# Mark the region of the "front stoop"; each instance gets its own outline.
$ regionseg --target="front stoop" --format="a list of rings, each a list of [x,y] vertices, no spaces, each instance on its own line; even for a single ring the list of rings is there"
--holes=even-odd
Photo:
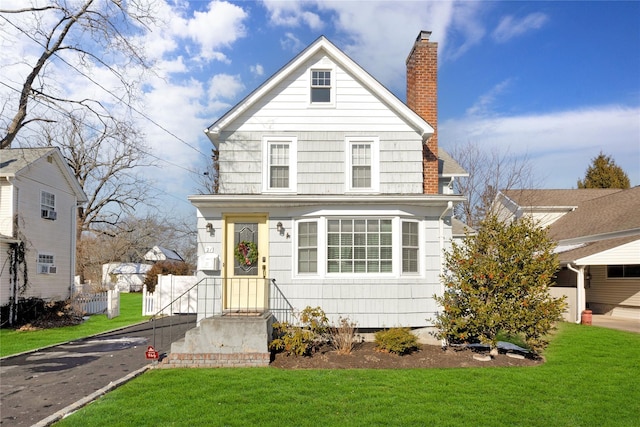
[[[247,316],[237,316],[231,315],[217,316],[201,320],[199,326],[186,332],[184,339],[172,343],[170,354],[157,366],[162,368],[185,367],[248,367],[267,366],[270,362],[270,354],[268,345],[272,332],[273,316],[268,313],[263,315]]]

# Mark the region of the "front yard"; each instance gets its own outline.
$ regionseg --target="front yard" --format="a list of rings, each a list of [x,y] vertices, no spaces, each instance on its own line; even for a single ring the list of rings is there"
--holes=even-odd
[[[0,329],[0,357],[11,355],[93,335],[144,321],[149,317],[142,316],[142,293],[121,293],[120,315],[112,319],[108,319],[106,315],[93,315],[86,321],[79,325],[31,331],[21,331],[9,329]]]
[[[60,426],[85,426],[152,425],[175,426],[290,426],[428,425],[449,426],[467,425],[482,426],[571,426],[602,425],[637,426],[640,409],[639,365],[640,335],[621,331],[563,323],[545,354],[546,363],[533,367],[370,370],[366,369],[340,370],[285,370],[273,368],[153,370],[110,393],[59,423]]]

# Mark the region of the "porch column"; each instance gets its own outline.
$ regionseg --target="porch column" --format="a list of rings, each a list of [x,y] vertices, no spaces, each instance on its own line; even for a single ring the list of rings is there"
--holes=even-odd
[[[577,268],[573,267],[571,263],[567,263],[567,267],[572,271],[576,272],[577,276],[576,303],[577,312],[576,315],[576,323],[580,323],[582,311],[586,309],[585,282],[585,276],[584,274],[585,266],[577,266]]]

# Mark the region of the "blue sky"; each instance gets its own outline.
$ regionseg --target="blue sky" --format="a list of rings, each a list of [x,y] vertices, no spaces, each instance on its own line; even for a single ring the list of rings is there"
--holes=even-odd
[[[540,188],[574,188],[593,158],[601,151],[611,156],[629,175],[632,185],[640,185],[640,2],[555,1],[551,2],[502,1],[498,2],[354,1],[239,1],[160,1],[158,12],[163,28],[142,34],[148,54],[157,63],[159,74],[146,80],[140,102],[147,116],[163,128],[142,117],[138,117],[155,155],[167,160],[148,172],[168,209],[194,212],[185,197],[195,193],[194,173],[202,171],[211,146],[202,131],[319,36],[323,34],[404,101],[405,95],[405,60],[420,29],[432,31],[431,40],[439,42],[439,144],[446,149],[469,142],[508,151],[515,156],[527,156],[533,162]],[[10,69],[3,66],[0,77]]]

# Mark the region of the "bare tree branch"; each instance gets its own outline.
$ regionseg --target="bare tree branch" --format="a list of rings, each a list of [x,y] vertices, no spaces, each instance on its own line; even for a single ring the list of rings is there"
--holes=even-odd
[[[469,173],[468,177],[462,178],[454,183],[456,191],[466,196],[468,200],[456,206],[454,215],[471,227],[478,225],[486,216],[499,190],[504,190],[522,188],[534,188],[538,186],[534,173],[533,166],[527,156],[519,157],[510,155],[509,150],[500,150],[496,148],[485,149],[473,142],[469,142],[463,145],[455,146],[450,152],[451,156]]]
[[[50,6],[25,8],[13,10],[0,10],[0,17],[13,29],[43,49],[34,64],[29,64],[29,70],[20,84],[19,94],[14,112],[7,115],[0,141],[0,148],[8,148],[27,124],[44,119],[51,120],[51,116],[58,114],[66,115],[72,110],[67,104],[73,104],[89,111],[108,122],[115,113],[97,100],[74,100],[69,96],[55,95],[60,89],[56,76],[47,77],[46,66],[54,61],[65,64],[75,73],[101,87],[114,97],[114,104],[129,106],[137,92],[137,80],[120,70],[150,70],[150,65],[142,53],[142,47],[135,44],[134,34],[142,29],[149,29],[154,22],[152,9],[153,1],[144,2],[111,0],[105,1],[85,0],[79,3],[62,0],[54,0]],[[119,80],[119,93],[115,93],[92,79],[88,70],[92,67],[104,68]],[[5,17],[18,14],[30,19],[16,20]],[[37,99],[41,108],[29,107]],[[62,56],[62,52],[75,53],[75,58],[67,54]],[[9,111],[3,107],[3,113]]]

